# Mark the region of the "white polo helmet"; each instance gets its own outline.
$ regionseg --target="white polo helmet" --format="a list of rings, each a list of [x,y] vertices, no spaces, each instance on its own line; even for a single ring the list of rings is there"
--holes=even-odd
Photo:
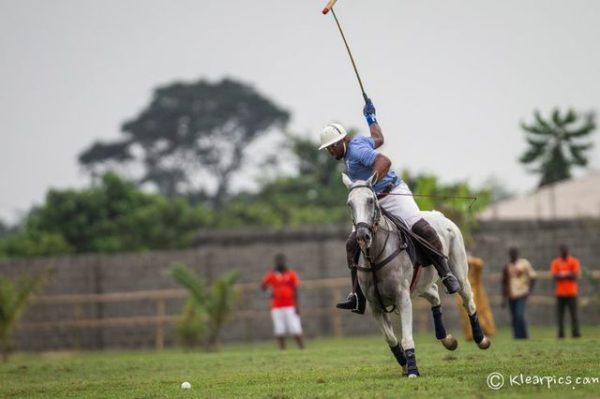
[[[324,127],[320,135],[320,144],[319,151],[343,139],[347,134],[346,130],[341,124],[335,123],[331,123]]]

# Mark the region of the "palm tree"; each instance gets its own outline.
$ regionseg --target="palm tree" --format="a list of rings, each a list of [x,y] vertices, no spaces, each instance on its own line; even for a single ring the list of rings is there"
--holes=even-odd
[[[47,280],[49,274],[49,270],[44,270],[32,276],[24,276],[14,281],[0,276],[0,349],[4,363],[8,358],[8,356],[12,349],[11,338],[15,328],[25,309],[32,294],[42,286]]]
[[[176,264],[172,269],[171,274],[175,280],[189,291],[189,296],[182,313],[178,326],[178,332],[184,344],[191,346],[202,340],[207,350],[213,350],[217,347],[219,335],[224,324],[231,315],[235,303],[239,297],[235,284],[240,274],[236,271],[226,273],[217,278],[212,285],[208,286],[202,278],[182,264]]]
[[[579,115],[571,109],[562,115],[558,109],[554,109],[550,119],[545,120],[536,109],[534,113],[535,121],[529,125],[521,122],[521,126],[525,133],[529,147],[519,160],[524,164],[534,164],[538,165],[529,171],[541,174],[541,179],[538,185],[540,187],[570,178],[572,167],[586,167],[588,159],[585,153],[592,147],[592,142],[584,142],[580,140],[589,135],[595,128],[595,116],[592,112],[584,116]]]

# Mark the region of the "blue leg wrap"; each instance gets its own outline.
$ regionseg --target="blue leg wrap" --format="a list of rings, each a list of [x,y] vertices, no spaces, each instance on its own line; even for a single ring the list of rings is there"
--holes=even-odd
[[[437,338],[439,340],[444,339],[447,335],[442,319],[441,305],[439,305],[431,308],[432,313],[434,322],[436,339]]]
[[[415,375],[419,376],[420,375],[417,367],[416,360],[415,349],[407,349],[405,352],[406,357],[407,361],[407,367],[408,375]]]
[[[398,344],[394,347],[390,347],[390,349],[395,357],[399,365],[403,367],[407,364],[407,360],[405,356],[404,352],[400,344]]]
[[[469,318],[472,330],[473,336],[474,341],[478,344],[483,340],[484,336],[477,316],[477,312],[473,313],[475,314],[469,316]]]

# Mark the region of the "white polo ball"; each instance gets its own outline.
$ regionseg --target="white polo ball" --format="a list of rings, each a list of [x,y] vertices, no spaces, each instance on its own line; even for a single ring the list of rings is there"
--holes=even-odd
[[[181,389],[189,389],[191,388],[191,384],[188,382],[186,381],[181,384]]]

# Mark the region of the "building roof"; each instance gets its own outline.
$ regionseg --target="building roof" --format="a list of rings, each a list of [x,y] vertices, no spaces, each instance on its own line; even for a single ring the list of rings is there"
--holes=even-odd
[[[485,221],[504,220],[543,220],[589,218],[600,218],[600,172],[593,172],[583,177],[572,179],[543,187],[525,196],[497,202],[484,211],[479,216],[479,220]]]

